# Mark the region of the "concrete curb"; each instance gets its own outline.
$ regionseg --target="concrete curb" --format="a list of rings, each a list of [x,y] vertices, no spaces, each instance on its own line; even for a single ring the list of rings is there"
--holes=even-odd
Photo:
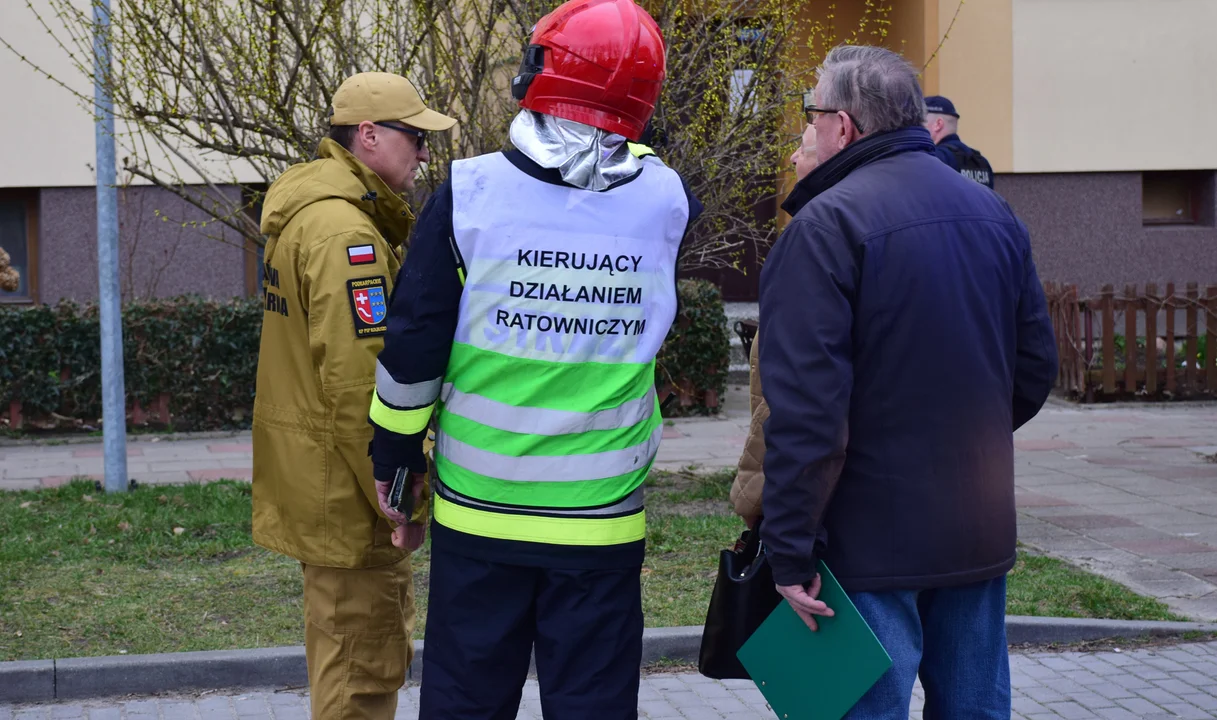
[[[1066,644],[1098,640],[1143,638],[1147,637],[1168,638],[1195,632],[1217,633],[1217,623],[1142,621],[1016,616],[1007,616],[1007,636],[1009,644]]]
[[[196,440],[225,439],[251,435],[250,429],[237,430],[196,431],[167,433],[140,433],[127,435],[127,444],[161,442],[165,443]],[[59,434],[49,433],[45,435],[28,436],[18,438],[0,437],[0,447],[31,447],[94,444],[102,445],[102,437],[80,433],[67,433]]]
[[[193,652],[0,663],[0,703],[27,703],[124,695],[141,695],[198,690],[307,686],[307,674],[303,646],[246,650]],[[1007,616],[1007,635],[1010,644],[1062,644],[1109,639],[1152,637],[1169,638],[1192,632],[1217,633],[1217,623],[1127,621]],[[664,661],[696,664],[703,630],[700,626],[647,629],[643,639],[643,665]],[[417,641],[410,676],[415,683],[421,677],[424,643]]]

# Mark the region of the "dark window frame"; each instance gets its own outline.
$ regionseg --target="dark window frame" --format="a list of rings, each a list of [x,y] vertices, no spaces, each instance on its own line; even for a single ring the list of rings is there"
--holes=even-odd
[[[39,259],[38,255],[39,237],[39,202],[38,193],[35,189],[15,188],[0,188],[0,202],[16,202],[24,204],[26,216],[26,267],[20,270],[26,291],[24,295],[0,295],[0,304],[9,305],[33,305],[39,303]]]
[[[1141,172],[1142,192],[1142,225],[1147,228],[1164,228],[1213,227],[1217,218],[1217,188],[1214,183],[1217,172],[1210,170],[1185,170],[1183,171],[1145,171]],[[1145,204],[1147,191],[1160,190],[1163,183],[1185,183],[1188,197],[1188,214],[1181,216],[1147,216]]]

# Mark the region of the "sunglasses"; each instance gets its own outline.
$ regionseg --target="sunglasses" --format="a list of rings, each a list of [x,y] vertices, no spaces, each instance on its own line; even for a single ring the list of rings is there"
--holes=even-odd
[[[382,122],[373,123],[378,126],[398,131],[415,137],[417,149],[421,151],[425,145],[426,137],[426,131],[403,127]]]

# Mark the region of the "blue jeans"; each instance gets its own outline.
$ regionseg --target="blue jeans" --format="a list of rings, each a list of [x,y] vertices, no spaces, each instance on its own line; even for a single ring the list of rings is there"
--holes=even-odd
[[[907,720],[915,680],[919,674],[925,694],[924,720],[1008,720],[1011,716],[1011,691],[1005,623],[1006,577],[968,585],[930,590],[848,594],[892,659],[892,666],[846,715],[844,720]]]

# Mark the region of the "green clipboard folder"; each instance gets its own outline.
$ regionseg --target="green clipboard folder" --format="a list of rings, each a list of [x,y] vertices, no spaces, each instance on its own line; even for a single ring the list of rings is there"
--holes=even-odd
[[[836,580],[821,561],[817,563],[823,586],[819,596],[836,614],[832,617],[817,617],[818,631],[812,632],[786,601],[782,601],[738,651],[737,656],[778,718],[782,720],[840,720],[891,666],[891,658]]]

